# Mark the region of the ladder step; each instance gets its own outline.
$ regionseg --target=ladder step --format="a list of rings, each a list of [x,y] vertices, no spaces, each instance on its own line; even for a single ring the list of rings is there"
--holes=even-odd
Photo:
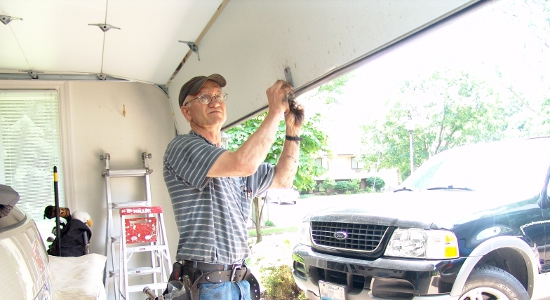
[[[168,250],[168,249],[167,245],[145,245],[143,246],[138,246],[132,247],[126,246],[128,247],[124,250],[128,253],[150,252],[155,251],[159,251]]]
[[[162,271],[162,267],[158,266],[159,267],[146,267],[132,268],[128,269],[128,275],[141,275],[150,274],[161,273]]]
[[[141,275],[154,274],[161,273],[162,271],[162,266],[158,266],[156,267],[146,267],[130,268],[127,270],[127,274],[130,275]],[[119,269],[117,269],[109,271],[109,277],[117,276],[121,273]]]
[[[140,200],[138,201],[120,202],[111,203],[111,208],[116,209],[132,207],[139,206],[149,206],[147,200]]]
[[[126,170],[107,170],[103,172],[103,176],[112,178],[125,177],[139,177],[151,174],[153,170],[147,169],[130,169]]]
[[[142,292],[145,287],[147,287],[151,289],[152,290],[164,290],[167,286],[167,282],[161,282],[159,283],[153,283],[138,285],[129,285],[128,287],[128,291],[131,292]]]

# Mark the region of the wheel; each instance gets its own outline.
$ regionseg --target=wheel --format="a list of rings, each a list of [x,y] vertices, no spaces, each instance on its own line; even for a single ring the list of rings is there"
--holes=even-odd
[[[468,278],[464,287],[463,292],[459,300],[494,300],[498,299],[513,300],[526,300],[530,299],[529,295],[521,283],[509,273],[497,267],[485,265],[475,268]]]

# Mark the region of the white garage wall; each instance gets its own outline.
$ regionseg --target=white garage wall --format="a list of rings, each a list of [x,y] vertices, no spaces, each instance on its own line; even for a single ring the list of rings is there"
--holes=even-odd
[[[162,175],[162,158],[167,144],[175,136],[172,115],[165,93],[153,86],[139,83],[70,82],[69,87],[69,97],[71,101],[71,116],[73,144],[74,175],[76,208],[94,212],[94,234],[92,248],[94,252],[103,253],[105,234],[106,212],[104,179],[101,175],[106,165],[99,158],[101,154],[110,153],[110,170],[143,168],[141,153],[146,152],[153,154],[148,166],[154,171],[150,176],[153,205],[160,205],[165,208],[166,225],[169,230],[170,241],[177,241],[177,237],[170,199]],[[124,197],[129,201],[143,198],[143,178],[111,179],[114,197]],[[171,253],[175,253],[176,243],[170,243]],[[127,112],[125,117],[123,113],[123,106]]]
[[[165,221],[168,233],[171,256],[174,256],[177,244],[177,233],[170,200],[162,175],[162,158],[167,144],[175,135],[172,113],[167,97],[160,89],[148,84],[123,82],[85,82],[81,81],[61,82],[0,81],[0,88],[55,88],[60,91],[61,105],[60,113],[62,118],[64,168],[65,188],[66,202],[71,211],[80,210],[89,212],[94,222],[92,229],[91,252],[104,254],[107,210],[105,194],[105,185],[102,173],[105,168],[105,162],[100,159],[100,155],[107,153],[111,154],[110,169],[135,169],[144,167],[140,156],[142,152],[152,153],[152,157],[148,163],[153,172],[151,176],[151,189],[153,205],[159,205],[165,208]],[[113,196],[129,201],[143,199],[144,178],[112,179]],[[122,114],[125,106],[126,115]]]

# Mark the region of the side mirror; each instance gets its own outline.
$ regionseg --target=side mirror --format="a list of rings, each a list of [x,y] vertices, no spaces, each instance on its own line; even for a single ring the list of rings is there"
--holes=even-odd
[[[20,198],[19,194],[12,188],[11,187],[6,185],[0,184],[0,204],[3,205],[14,207],[19,200]]]

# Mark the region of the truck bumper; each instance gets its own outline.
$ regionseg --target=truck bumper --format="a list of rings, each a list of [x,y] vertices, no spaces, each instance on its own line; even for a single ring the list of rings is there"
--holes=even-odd
[[[297,245],[293,251],[293,276],[299,288],[304,290],[308,299],[321,299],[319,289],[319,280],[345,287],[347,291],[346,296],[347,300],[366,299],[397,299],[408,300],[412,299],[449,300],[456,300],[459,296],[451,296],[450,292],[457,274],[465,259],[445,260],[389,259],[381,258],[370,260],[350,258],[315,252],[309,246]]]

